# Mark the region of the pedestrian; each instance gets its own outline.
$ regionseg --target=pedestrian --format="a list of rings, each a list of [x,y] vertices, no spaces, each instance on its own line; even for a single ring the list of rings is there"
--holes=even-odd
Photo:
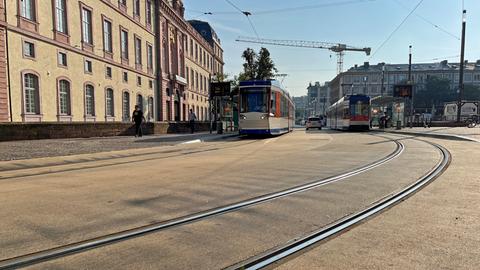
[[[382,112],[380,117],[380,121],[379,126],[380,124],[380,129],[384,129],[385,128],[386,118],[385,114]]]
[[[143,136],[142,127],[142,122],[146,120],[145,119],[143,112],[138,105],[135,105],[135,108],[132,114],[132,120],[135,124],[135,137],[141,137]]]
[[[193,134],[195,130],[195,121],[197,118],[197,117],[194,112],[193,109],[190,109],[189,116],[189,122],[192,135]]]

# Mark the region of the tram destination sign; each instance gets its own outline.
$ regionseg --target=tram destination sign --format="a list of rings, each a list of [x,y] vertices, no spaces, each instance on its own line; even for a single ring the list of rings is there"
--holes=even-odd
[[[210,97],[223,96],[229,96],[231,91],[231,83],[229,82],[212,82],[211,85]]]
[[[411,98],[412,96],[413,85],[409,84],[402,84],[400,85],[395,85],[394,87],[393,96],[396,97]]]

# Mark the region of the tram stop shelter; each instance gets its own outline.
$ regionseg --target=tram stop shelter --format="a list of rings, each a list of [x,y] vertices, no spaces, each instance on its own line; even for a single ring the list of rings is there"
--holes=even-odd
[[[385,127],[391,127],[396,126],[397,121],[400,121],[401,126],[405,127],[405,99],[401,97],[385,96],[379,96],[371,98],[370,121],[371,127],[376,126],[376,127],[380,126],[380,118],[384,113],[388,120]]]

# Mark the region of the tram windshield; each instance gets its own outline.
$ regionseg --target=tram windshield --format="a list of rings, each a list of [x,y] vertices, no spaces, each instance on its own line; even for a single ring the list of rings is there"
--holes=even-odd
[[[350,113],[352,116],[359,115],[368,115],[369,113],[369,104],[366,102],[360,100],[352,104]]]
[[[241,113],[252,112],[258,112],[267,113],[267,88],[250,88],[248,89],[241,89],[241,102],[240,106],[241,110]]]

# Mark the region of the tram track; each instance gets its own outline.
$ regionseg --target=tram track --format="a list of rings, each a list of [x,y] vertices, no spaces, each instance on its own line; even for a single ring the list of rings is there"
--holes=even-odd
[[[227,270],[251,270],[260,269],[280,263],[291,256],[299,253],[317,244],[343,232],[404,200],[418,191],[433,181],[443,173],[448,167],[452,159],[449,151],[444,147],[435,143],[419,140],[434,146],[441,153],[441,159],[431,170],[421,177],[415,182],[407,186],[401,190],[376,202],[365,209],[341,219],[325,227],[315,231],[303,237],[295,239],[281,246],[272,249],[251,258],[228,267]]]
[[[347,179],[353,176],[369,171],[390,161],[398,157],[404,152],[405,146],[402,142],[393,141],[396,146],[395,150],[386,156],[373,162],[346,172],[279,191],[259,196],[238,202],[199,212],[176,218],[130,229],[90,239],[36,252],[2,260],[0,262],[0,269],[14,269],[31,265],[59,258],[86,251],[103,246],[113,244],[122,241],[171,228],[191,223],[232,212],[287,196],[303,192],[323,186],[332,183]]]

